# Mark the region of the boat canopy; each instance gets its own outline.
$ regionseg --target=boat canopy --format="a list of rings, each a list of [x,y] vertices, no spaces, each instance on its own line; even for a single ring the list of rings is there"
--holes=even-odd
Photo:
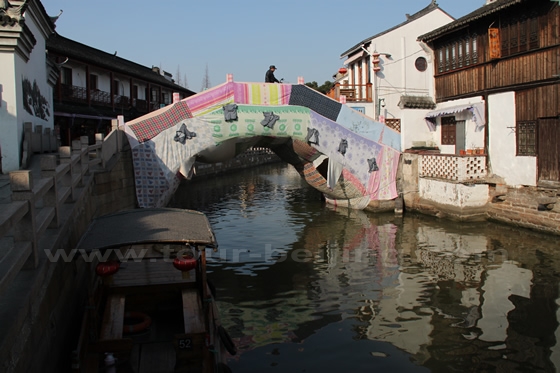
[[[77,249],[86,251],[101,250],[122,246],[155,243],[186,244],[209,247],[216,249],[218,245],[212,228],[205,214],[201,212],[192,210],[171,208],[147,208],[130,210],[103,216],[94,219],[78,243]]]

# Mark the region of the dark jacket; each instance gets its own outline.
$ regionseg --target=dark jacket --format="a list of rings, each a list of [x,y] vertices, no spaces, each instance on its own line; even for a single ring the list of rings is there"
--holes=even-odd
[[[272,69],[268,69],[265,76],[265,82],[270,83],[280,83],[280,81],[275,78],[274,73]]]

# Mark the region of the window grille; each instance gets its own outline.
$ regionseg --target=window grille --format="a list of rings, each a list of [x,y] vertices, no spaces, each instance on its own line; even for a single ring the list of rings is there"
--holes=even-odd
[[[502,39],[502,56],[507,56],[526,51],[538,48],[539,46],[539,24],[538,13],[532,10],[529,14],[523,14],[520,18],[515,17],[502,21],[501,31]]]
[[[441,128],[442,126],[441,135],[441,145],[456,145],[456,121],[454,115],[449,117],[441,117]]]
[[[438,61],[438,72],[440,73],[454,70],[478,63],[478,51],[477,34],[472,34],[474,35],[459,39],[443,46],[437,50]]]
[[[536,156],[537,150],[536,122],[532,121],[517,122],[516,132],[517,148],[517,156]]]

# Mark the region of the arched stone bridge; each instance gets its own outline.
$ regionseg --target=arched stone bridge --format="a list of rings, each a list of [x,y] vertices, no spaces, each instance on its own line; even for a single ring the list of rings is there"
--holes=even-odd
[[[268,147],[282,159],[294,166],[310,185],[323,193],[328,203],[364,210],[371,201],[391,200],[397,197],[396,176],[400,154],[400,133],[304,85],[229,82],[187,98],[125,124],[125,131],[132,148],[137,198],[140,208],[165,206],[179,184],[181,175],[189,179],[195,161],[214,163],[232,158],[251,147]]]

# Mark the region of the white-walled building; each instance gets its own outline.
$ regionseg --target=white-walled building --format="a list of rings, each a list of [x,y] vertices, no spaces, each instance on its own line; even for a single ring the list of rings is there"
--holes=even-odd
[[[477,151],[482,147],[488,174],[492,174],[505,181],[506,185],[513,187],[533,186],[560,187],[560,102],[558,98],[560,87],[558,55],[560,38],[558,34],[560,7],[557,1],[541,0],[500,0],[490,1],[473,12],[449,24],[419,36],[419,40],[430,46],[434,52],[435,60],[434,69],[437,109],[425,116],[434,123],[434,137],[443,154],[461,155],[461,151]]]
[[[490,122],[488,143],[489,155],[492,160],[492,171],[503,178],[506,184],[514,186],[523,185],[537,185],[537,158],[533,156],[516,156],[516,133],[513,125],[516,121],[514,108],[515,102],[515,92],[506,92],[488,96],[488,104],[489,124]],[[558,152],[560,144],[556,144]]]
[[[54,129],[53,90],[57,76],[57,68],[48,61],[46,53],[46,40],[54,31],[54,23],[46,13],[40,1],[36,0],[22,1],[13,0],[4,2],[4,6],[0,10],[0,67],[0,130],[2,134],[0,138],[1,172],[6,173],[20,168],[22,154],[24,123],[32,123],[33,127],[40,125],[45,129]]]
[[[406,21],[360,42],[341,54],[344,59],[345,70],[343,74],[338,74],[336,82],[339,96],[345,94],[347,105],[375,119],[401,131],[401,149],[406,149],[412,146],[412,142],[421,139],[430,140],[429,129],[420,127],[417,123],[423,123],[425,113],[435,107],[433,76],[433,60],[431,50],[417,40],[418,36],[455,20],[439,7],[434,0],[428,6],[414,14],[408,15]]]

